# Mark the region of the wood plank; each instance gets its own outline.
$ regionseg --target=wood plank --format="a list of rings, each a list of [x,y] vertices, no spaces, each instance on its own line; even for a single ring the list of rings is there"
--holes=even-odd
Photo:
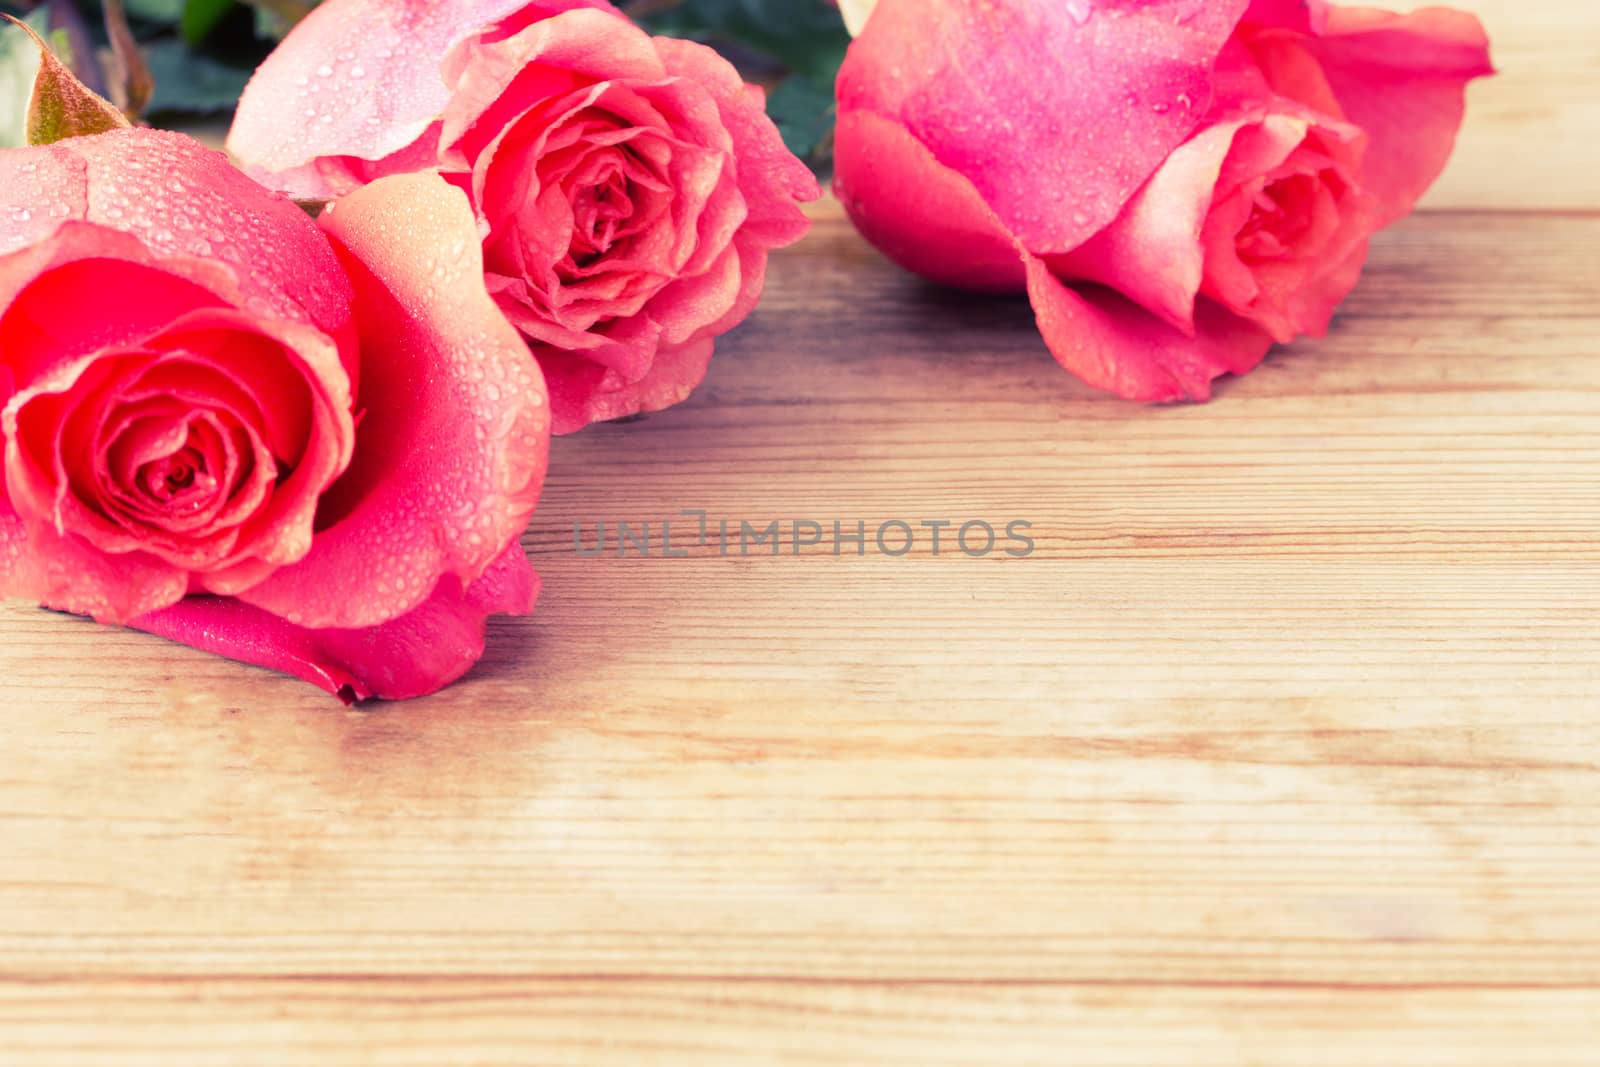
[[[339,1067],[487,1067],[519,1064],[639,1067],[662,1064],[733,1065],[952,1065],[1122,1067],[1233,1067],[1244,1062],[1336,1067],[1370,1063],[1426,1067],[1536,1063],[1543,1067],[1590,1067],[1600,1031],[1600,994],[1592,990],[1425,989],[1407,988],[1106,987],[836,984],[595,980],[545,982],[471,979],[309,982],[218,980],[164,983],[0,983],[0,1024],[15,1060],[39,1067],[277,1067],[288,1062]]]
[[[1057,370],[1021,305],[936,293],[886,266],[823,204],[813,238],[776,258],[769,298],[751,323],[723,344],[707,385],[682,409],[558,442],[545,504],[524,538],[548,584],[538,616],[496,624],[487,660],[465,683],[431,700],[348,713],[296,681],[21,605],[0,606],[0,1059],[3,1067],[524,1064],[1081,1064],[1092,1067],[1592,1064],[1600,1030],[1600,718],[1600,513],[1600,263],[1594,131],[1600,130],[1600,8],[1576,1],[1455,0],[1486,18],[1504,75],[1477,88],[1457,159],[1428,201],[1438,210],[1380,237],[1368,276],[1326,340],[1292,345],[1208,406],[1149,410],[1091,394]],[[586,559],[573,550],[573,524],[671,519],[683,507],[732,520],[817,519],[825,541],[800,556]],[[1037,551],[1025,559],[931,555],[925,538],[906,559],[833,557],[831,523],[1031,519]]]
[[[1207,407],[1143,409],[1089,393],[1054,367],[1020,306],[936,295],[877,261],[827,208],[814,239],[777,261],[772,300],[720,355],[708,385],[683,409],[561,441],[549,495],[527,538],[550,589],[537,617],[498,625],[489,659],[469,681],[432,700],[348,714],[298,683],[134,635],[16,606],[0,613],[0,833],[9,849],[0,895],[0,971],[15,977],[437,975],[890,981],[1583,987],[1599,986],[1600,764],[1596,516],[1600,464],[1595,245],[1600,219],[1430,214],[1380,239],[1371,275],[1328,340],[1293,346]],[[784,556],[586,559],[572,551],[573,522],[666,517],[689,505],[735,519],[1032,518],[1039,550],[1030,558]]]

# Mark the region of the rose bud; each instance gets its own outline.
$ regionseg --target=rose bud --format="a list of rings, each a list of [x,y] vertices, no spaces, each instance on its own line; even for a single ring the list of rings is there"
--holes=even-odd
[[[432,3],[427,0],[328,0],[299,25],[261,67],[242,99],[228,145],[255,178],[304,200],[336,196],[382,175],[435,167],[470,196],[483,238],[486,283],[496,302],[529,343],[549,380],[555,432],[676,404],[702,380],[716,338],[746,318],[760,296],[769,251],[799,239],[809,226],[797,203],[820,195],[813,177],[783,146],[758,89],[744,85],[730,64],[702,45],[648,35],[602,1]]]
[[[1138,401],[1206,400],[1216,377],[1254,368],[1273,342],[1322,333],[1360,275],[1371,234],[1407,214],[1447,162],[1463,113],[1465,84],[1491,72],[1483,29],[1471,15],[1435,7],[1405,16],[1308,0],[995,0],[980,19],[960,0],[880,0],[850,50],[838,82],[837,192],[863,235],[898,264],[940,283],[983,290],[1028,292],[1046,343],[1064,367],[1095,387]]]
[[[545,470],[549,418],[541,378],[525,348],[483,291],[475,223],[464,196],[434,175],[387,178],[340,202],[319,224],[188,137],[146,130],[124,130],[0,153],[0,435],[5,450],[0,497],[0,594],[144,629],[232,657],[292,672],[348,698],[413,696],[433,691],[462,675],[482,654],[487,615],[530,611],[538,584],[517,541],[535,506]]]

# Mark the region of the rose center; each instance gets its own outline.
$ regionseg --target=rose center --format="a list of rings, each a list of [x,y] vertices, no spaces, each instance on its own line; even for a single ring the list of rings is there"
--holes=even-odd
[[[618,232],[633,214],[634,206],[630,196],[626,177],[620,165],[612,165],[596,181],[578,190],[572,202],[574,228],[569,253],[578,266],[588,266],[611,250],[617,239]]]
[[[142,465],[137,474],[137,484],[144,494],[154,503],[161,506],[183,506],[198,507],[208,500],[216,488],[216,480],[210,471],[204,454],[191,443],[186,443],[184,447],[173,453]]]
[[[1296,174],[1269,183],[1256,193],[1250,218],[1239,234],[1238,249],[1242,258],[1264,260],[1283,256],[1310,228],[1314,215],[1314,202],[1318,192],[1319,176],[1310,174]]]

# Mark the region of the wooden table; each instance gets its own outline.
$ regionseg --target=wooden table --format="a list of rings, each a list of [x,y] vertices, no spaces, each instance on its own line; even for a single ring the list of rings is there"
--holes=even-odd
[[[705,387],[682,409],[558,442],[547,497],[525,540],[548,584],[538,616],[497,626],[483,667],[439,698],[351,713],[302,684],[140,636],[11,605],[0,616],[0,1065],[136,1066],[537,1064],[1480,1065],[1546,1067],[1600,1064],[1600,183],[1600,16],[1589,5],[1481,0],[1507,76],[1474,92],[1473,126],[1429,210],[1379,239],[1367,277],[1328,340],[1294,345],[1204,407],[1145,409],[1088,393],[1048,359],[1023,306],[936,294],[883,264],[825,204],[813,238],[774,262],[769,300],[722,349]],[[685,507],[733,520],[867,520],[1032,520],[1032,557],[910,557],[586,558],[573,551],[574,522],[668,519]]]

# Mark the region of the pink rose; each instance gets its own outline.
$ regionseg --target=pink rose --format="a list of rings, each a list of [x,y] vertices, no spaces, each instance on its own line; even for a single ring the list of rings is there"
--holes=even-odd
[[[0,593],[138,628],[305,677],[349,698],[410,696],[432,691],[461,675],[481,655],[487,615],[531,611],[537,581],[516,542],[534,509],[545,470],[549,417],[539,370],[483,290],[474,222],[463,195],[434,176],[388,178],[340,202],[318,224],[187,137],[145,130],[126,130],[0,153],[0,435],[5,448],[0,496]]]
[[[338,195],[382,175],[435,167],[469,195],[480,222],[489,292],[531,345],[549,381],[556,433],[681,401],[703,378],[715,338],[743,320],[759,300],[769,251],[797,240],[809,225],[795,202],[820,195],[809,171],[785,150],[757,89],[744,85],[730,65],[705,46],[646,34],[601,0],[467,0],[447,5],[418,0],[327,0],[290,35],[258,72],[242,100],[228,146],[256,178],[303,199]]]
[[[1407,214],[1445,164],[1462,117],[1464,84],[1491,71],[1483,29],[1472,16],[1436,7],[1405,16],[1305,0],[999,0],[981,10],[958,0],[881,0],[849,53],[838,84],[837,189],[860,231],[894,261],[937,282],[1030,295],[1045,340],[1061,364],[1093,386],[1136,400],[1206,399],[1216,376],[1249,371],[1275,342],[1325,332],[1335,309],[1357,282],[1371,234]]]

